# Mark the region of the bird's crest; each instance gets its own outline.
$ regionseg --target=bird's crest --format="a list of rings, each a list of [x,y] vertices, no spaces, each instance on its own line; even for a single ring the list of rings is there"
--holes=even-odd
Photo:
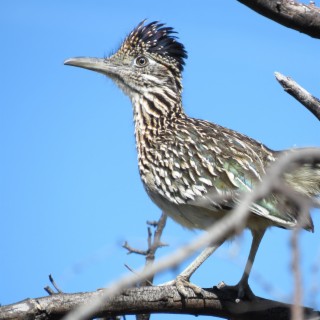
[[[130,33],[121,46],[120,51],[131,54],[142,54],[147,52],[156,56],[160,56],[161,59],[166,61],[171,64],[174,64],[181,72],[185,63],[183,59],[187,58],[187,53],[184,47],[184,45],[177,41],[177,37],[172,34],[177,33],[170,27],[164,27],[164,24],[157,21],[145,25],[145,19]]]

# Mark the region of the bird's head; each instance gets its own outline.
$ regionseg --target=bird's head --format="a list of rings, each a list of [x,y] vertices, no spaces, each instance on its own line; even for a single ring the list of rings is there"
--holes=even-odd
[[[172,28],[164,26],[164,24],[157,22],[152,22],[147,25],[143,20],[126,38],[116,53],[106,58],[75,58],[67,59],[64,64],[89,69],[103,74],[114,80],[117,85],[131,98],[137,94],[147,95],[165,89],[169,93],[180,95],[182,89],[181,80],[181,74],[184,64],[184,59],[188,57],[184,45],[177,41]]]

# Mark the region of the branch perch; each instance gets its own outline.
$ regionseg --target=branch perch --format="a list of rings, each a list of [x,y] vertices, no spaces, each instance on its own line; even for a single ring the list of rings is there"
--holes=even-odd
[[[291,314],[290,310],[291,306],[280,302],[259,298],[255,301],[235,303],[236,291],[222,291],[216,288],[210,289],[204,289],[203,296],[196,296],[192,290],[189,290],[189,298],[185,300],[181,298],[175,286],[165,286],[163,287],[150,287],[132,288],[124,290],[121,294],[108,300],[104,300],[91,317],[112,317],[123,314],[170,313],[197,315],[207,315],[236,320],[272,320],[276,318],[278,320],[290,320]],[[102,294],[102,290],[99,291],[73,294],[56,294],[51,296],[33,299],[24,300],[15,304],[4,306],[0,308],[0,320],[13,320],[31,319],[54,320],[60,319],[71,310],[84,304],[91,299],[99,299]],[[320,319],[320,313],[314,311],[310,308],[302,308],[305,319]]]

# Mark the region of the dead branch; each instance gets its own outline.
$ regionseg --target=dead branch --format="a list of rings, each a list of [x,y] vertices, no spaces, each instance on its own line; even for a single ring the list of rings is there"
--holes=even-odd
[[[158,249],[167,245],[161,242],[161,237],[166,224],[167,218],[166,214],[162,213],[155,227],[156,228],[153,235],[152,234],[152,233],[149,226],[148,229],[148,250],[146,256],[146,262],[145,266],[147,267],[149,265],[153,264],[155,259],[155,255]],[[153,283],[154,276],[151,277],[145,280],[147,281],[141,283],[141,286],[147,286],[149,282]]]
[[[278,81],[284,89],[284,90],[295,98],[311,112],[312,112],[314,116],[316,116],[319,121],[320,119],[320,100],[312,95],[302,87],[298,84],[291,78],[283,75],[277,72],[276,71],[275,76]]]
[[[148,250],[144,250],[131,247],[126,240],[125,242],[122,246],[123,248],[127,250],[127,254],[132,254],[132,253],[146,256],[148,252]]]
[[[131,247],[127,241],[126,240],[122,247],[128,251],[128,254],[132,254],[132,253],[146,256],[146,265],[153,262],[154,261],[154,257],[157,250],[162,247],[167,246],[167,244],[161,242],[161,239],[162,233],[165,227],[167,218],[166,214],[162,213],[158,221],[147,222],[147,224],[155,228],[156,228],[153,235],[149,226],[148,229],[148,239],[147,237],[148,248],[145,250],[135,248]]]
[[[122,247],[128,251],[128,254],[132,254],[132,253],[146,256],[146,266],[153,263],[155,259],[155,255],[157,250],[162,247],[167,246],[167,244],[161,242],[161,237],[166,224],[167,217],[166,214],[162,213],[158,221],[148,222],[146,223],[149,225],[148,229],[148,239],[147,237],[148,248],[145,250],[134,248],[129,245],[126,240]],[[149,285],[153,283],[153,276],[140,283],[140,286],[145,286]],[[150,226],[155,228],[154,235],[152,232]],[[134,273],[136,273],[128,266],[125,267]]]
[[[308,5],[304,4],[291,0],[237,0],[247,6],[258,13],[268,18],[277,22],[282,25],[306,34],[314,38],[320,38],[320,8],[315,6],[313,2]]]
[[[128,314],[174,313],[196,315],[207,315],[236,320],[268,320],[275,319],[289,320],[291,315],[290,305],[270,300],[264,299],[259,297],[254,301],[235,303],[236,291],[220,290],[216,288],[203,290],[203,296],[199,297],[189,290],[189,298],[185,300],[179,294],[174,286],[165,286],[163,287],[144,287],[127,289],[117,296],[103,301],[91,317],[114,317],[118,315]],[[100,291],[71,294],[66,294],[62,293],[40,298],[24,300],[18,303],[0,307],[0,320],[40,319],[45,320],[55,320],[60,319],[71,310],[85,304],[92,299],[98,300],[103,293]],[[305,319],[316,319],[316,317],[320,317],[320,313],[314,311],[310,308],[302,308]]]
[[[167,246],[167,244],[161,242],[161,237],[164,229],[166,225],[167,217],[165,213],[162,213],[161,217],[160,218],[157,223],[153,241],[150,246],[150,250],[153,254],[154,255],[157,249],[164,246]]]
[[[151,264],[154,263],[156,251],[160,248],[167,245],[161,242],[161,237],[166,224],[167,219],[167,215],[164,213],[162,213],[158,221],[153,221],[151,222],[147,221],[148,227],[148,237],[147,241],[148,245],[148,249],[144,253],[146,260],[146,267]],[[153,284],[154,276],[147,279],[139,284],[140,287],[145,286],[152,286]],[[136,320],[149,320],[151,315],[152,314],[140,314],[136,315]],[[126,241],[124,248],[128,249],[130,247]],[[154,235],[151,230],[151,226],[155,228]],[[129,253],[133,252],[131,247]]]

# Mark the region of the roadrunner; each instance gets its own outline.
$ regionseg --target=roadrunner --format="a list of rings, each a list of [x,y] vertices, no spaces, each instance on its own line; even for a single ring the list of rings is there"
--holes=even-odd
[[[182,102],[182,73],[187,55],[185,48],[178,40],[173,29],[158,22],[146,24],[144,20],[128,35],[117,52],[106,58],[73,58],[66,60],[65,64],[95,71],[105,75],[113,80],[131,100],[133,106],[135,133],[139,170],[142,182],[149,196],[157,206],[181,225],[190,229],[206,229],[234,208],[243,192],[251,190],[263,178],[266,168],[280,156],[281,152],[273,151],[262,144],[242,134],[207,121],[191,118],[184,113]],[[258,247],[266,229],[271,226],[275,226],[290,229],[298,225],[298,207],[279,194],[272,194],[266,198],[252,204],[249,217],[245,225],[252,232],[253,238],[248,260],[242,277],[236,288],[239,298],[250,298],[254,297],[248,284],[249,275]],[[285,175],[286,182],[296,190],[308,196],[314,196],[320,194],[320,168],[318,164],[314,165],[309,164]],[[198,259],[177,278],[175,284],[182,295],[187,295],[186,287],[191,287],[196,293],[200,292],[199,288],[189,282],[190,277],[197,268],[221,243],[207,247]],[[303,218],[302,225],[306,230],[313,231],[313,224],[309,215]],[[217,201],[217,196],[228,193],[232,195],[223,201]]]

